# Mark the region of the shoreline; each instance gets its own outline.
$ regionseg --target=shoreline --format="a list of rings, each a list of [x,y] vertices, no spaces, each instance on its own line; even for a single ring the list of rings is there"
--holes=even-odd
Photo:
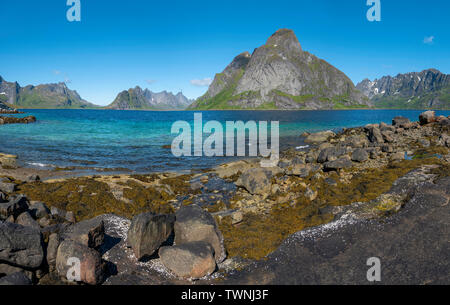
[[[9,198],[23,194],[32,202],[43,202],[50,207],[72,213],[75,222],[88,222],[99,217],[105,221],[106,235],[118,231],[117,223],[121,223],[121,232],[128,230],[132,217],[148,212],[171,215],[186,207],[198,206],[214,219],[223,237],[223,246],[228,254],[226,261],[218,264],[218,271],[212,275],[207,275],[199,282],[216,284],[223,280],[234,279],[227,274],[241,274],[241,270],[277,255],[279,249],[292,234],[329,225],[348,213],[365,220],[382,221],[402,211],[410,197],[411,187],[398,190],[394,187],[407,181],[412,182],[414,188],[424,181],[431,183],[437,179],[448,177],[450,170],[450,118],[436,117],[430,113],[421,115],[420,122],[410,122],[408,118],[395,117],[392,126],[384,123],[343,129],[339,132],[326,131],[304,134],[308,149],[298,150],[294,147],[281,151],[279,164],[272,168],[261,168],[257,158],[230,162],[194,173],[170,173],[93,175],[73,177],[70,172],[61,172],[59,177],[48,171],[31,170],[24,168],[0,170],[0,177],[9,176],[3,183],[14,186],[14,191],[5,195]],[[127,251],[125,234],[116,235],[121,242],[106,252],[104,258],[120,268],[118,275],[109,275],[106,283],[127,283],[131,271],[145,284],[151,279],[166,283],[178,282],[175,270],[169,271],[158,257],[141,266],[131,252],[125,260],[122,254]],[[155,274],[149,277],[146,267],[155,270]]]

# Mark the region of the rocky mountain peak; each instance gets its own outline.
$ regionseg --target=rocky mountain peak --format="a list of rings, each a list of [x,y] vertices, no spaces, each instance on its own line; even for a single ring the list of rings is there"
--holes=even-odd
[[[298,39],[293,31],[289,29],[281,29],[279,30],[278,30],[267,40],[266,47],[272,47],[276,48],[279,47],[285,50],[293,52],[301,52],[302,50],[300,43]]]

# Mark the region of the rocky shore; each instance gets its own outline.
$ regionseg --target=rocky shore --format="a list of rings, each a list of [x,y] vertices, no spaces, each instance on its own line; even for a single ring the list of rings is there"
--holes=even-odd
[[[198,174],[181,175],[172,173],[135,175],[96,176],[54,179],[49,175],[42,181],[36,173],[24,174],[24,169],[16,169],[15,156],[0,154],[0,245],[0,284],[68,284],[69,260],[74,257],[80,260],[81,272],[77,282],[87,284],[178,284],[195,283],[295,284],[326,283],[331,284],[363,282],[367,266],[358,269],[355,261],[373,256],[383,257],[395,269],[403,269],[404,275],[391,271],[386,282],[419,283],[421,278],[428,283],[449,283],[449,262],[441,253],[448,253],[449,220],[448,215],[450,159],[450,118],[435,116],[434,112],[424,112],[416,123],[402,117],[393,118],[392,124],[381,123],[343,130],[337,134],[331,131],[303,135],[310,148],[300,150],[293,148],[283,152],[277,167],[261,168],[258,160],[244,160],[225,164]]]

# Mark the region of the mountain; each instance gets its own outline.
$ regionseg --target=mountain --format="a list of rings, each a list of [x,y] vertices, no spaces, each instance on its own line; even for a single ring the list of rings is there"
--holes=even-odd
[[[358,89],[371,99],[377,108],[400,108],[423,109],[450,109],[450,75],[442,73],[435,69],[428,69],[421,72],[415,72],[403,74],[399,74],[395,77],[387,76],[372,81],[365,79],[357,85]]]
[[[17,108],[95,108],[99,107],[82,99],[76,91],[68,89],[66,83],[48,84],[39,85],[37,86],[29,85],[25,87],[21,87],[17,82],[12,83],[6,81],[0,77],[0,94],[6,96],[6,102]]]
[[[239,55],[227,66],[223,72],[216,75],[207,92],[190,106],[191,109],[329,109],[352,108],[367,108],[372,106],[370,100],[357,90],[351,80],[342,72],[325,61],[303,50],[294,32],[288,29],[280,29],[268,39],[266,44],[256,49],[252,54],[245,52]]]
[[[173,93],[164,91],[159,93],[155,93],[147,89],[143,90],[139,86],[120,92],[113,103],[106,107],[107,109],[126,110],[182,110],[187,108],[193,101],[185,97],[181,92],[175,95]]]

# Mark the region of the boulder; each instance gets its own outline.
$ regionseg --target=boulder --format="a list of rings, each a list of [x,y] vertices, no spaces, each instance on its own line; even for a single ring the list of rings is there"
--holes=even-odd
[[[37,230],[40,230],[40,226],[33,218],[29,213],[30,212],[26,211],[22,213],[17,217],[16,222],[17,224],[25,226],[28,226]]]
[[[353,135],[349,137],[345,140],[346,145],[350,146],[354,148],[362,148],[367,146],[368,144],[368,139],[366,135]]]
[[[385,142],[389,143],[393,143],[394,141],[394,132],[386,130],[385,131],[381,131],[381,134]]]
[[[404,125],[410,123],[410,120],[408,118],[400,116],[396,116],[392,121],[392,125],[398,128],[403,128]]]
[[[198,279],[211,274],[216,270],[216,262],[214,258],[214,250],[209,243],[202,241],[196,241],[170,247],[162,247],[159,251],[160,258],[163,265],[177,276],[183,278]]]
[[[0,286],[22,286],[31,285],[32,283],[30,279],[22,272],[18,272],[11,274],[4,277],[0,278]]]
[[[369,156],[366,150],[361,148],[358,148],[354,150],[352,154],[352,161],[359,162],[363,162],[368,160]]]
[[[28,200],[22,195],[18,195],[20,196],[12,196],[12,198],[10,198],[9,202],[0,203],[0,219],[6,219],[11,216],[15,218],[28,209]]]
[[[428,111],[421,113],[419,116],[419,120],[421,125],[425,125],[431,123],[436,122],[435,111]]]
[[[175,233],[175,244],[178,245],[195,241],[204,241],[210,243],[214,250],[216,263],[220,263],[226,258],[226,254],[223,242],[223,237],[213,216],[208,212],[196,205],[192,205],[181,207],[176,214],[176,219],[174,227]]]
[[[370,142],[375,143],[384,143],[384,141],[383,137],[379,128],[373,125],[368,125],[367,124],[366,129],[368,132],[368,137]]]
[[[304,142],[310,144],[319,144],[328,141],[328,139],[335,136],[336,134],[333,132],[329,130],[328,131],[324,131],[316,133],[313,133],[307,136]]]
[[[329,161],[333,161],[337,159],[339,157],[347,153],[347,152],[346,148],[340,147],[330,147],[324,149],[320,151],[317,161],[319,163],[323,163]]]
[[[1,180],[0,181],[0,191],[4,192],[5,193],[10,193],[14,192],[15,188],[15,184],[12,183],[5,179]]]
[[[75,222],[75,218],[73,212],[69,212],[59,209],[55,207],[51,207],[51,215],[64,219],[70,222]]]
[[[272,172],[264,168],[253,168],[244,172],[235,183],[238,186],[245,188],[249,193],[254,194],[258,194],[262,195],[270,193],[272,184]]]
[[[324,169],[327,170],[336,170],[344,168],[348,168],[353,166],[353,164],[349,157],[347,156],[343,156],[336,160],[327,162],[324,165]]]
[[[137,259],[142,260],[143,258],[152,256],[169,237],[172,233],[175,219],[174,215],[156,215],[152,213],[144,213],[133,217],[128,233],[127,238],[128,243],[132,248]]]
[[[3,167],[17,168],[17,156],[13,155],[5,154],[0,153],[0,165]]]
[[[40,181],[40,179],[39,175],[34,174],[29,176],[28,175],[27,179],[29,182],[33,182]]]
[[[19,267],[34,269],[41,266],[44,256],[42,236],[40,231],[29,227],[7,222],[5,222],[0,224],[0,261],[3,261],[9,264],[13,264]]]
[[[29,211],[32,217],[33,217],[36,219],[47,217],[50,215],[50,211],[49,209],[44,203],[40,202],[31,202],[31,207],[30,205]]]
[[[83,221],[70,226],[63,232],[62,237],[63,240],[72,240],[90,248],[94,248],[95,249],[99,247],[103,244],[104,240],[105,229],[103,220],[99,217],[97,217],[92,219]]]
[[[33,278],[33,272],[31,271],[25,270],[21,268],[14,266],[0,263],[0,276],[5,275],[10,275],[14,273],[20,272],[25,273],[26,276],[30,278]]]
[[[101,254],[97,251],[84,245],[78,243],[72,240],[65,240],[58,246],[56,261],[56,269],[59,275],[64,278],[70,280],[67,276],[69,271],[73,271],[74,264],[70,265],[70,264],[74,258],[79,260],[79,268],[80,266],[79,274],[80,276],[79,281],[92,285],[97,285],[103,282],[105,275],[105,266],[101,258]],[[76,272],[71,275],[77,274]]]

